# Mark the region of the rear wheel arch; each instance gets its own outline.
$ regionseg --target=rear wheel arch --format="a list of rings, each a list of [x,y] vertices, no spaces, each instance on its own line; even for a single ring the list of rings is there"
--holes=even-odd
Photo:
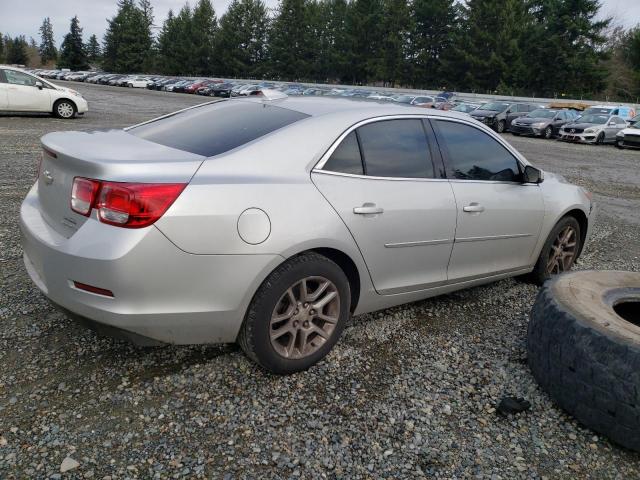
[[[331,248],[316,248],[302,252],[298,255],[311,251],[319,254],[330,259],[340,267],[347,277],[349,281],[351,293],[351,312],[355,311],[359,300],[361,287],[360,273],[355,263],[350,256],[337,249]]]

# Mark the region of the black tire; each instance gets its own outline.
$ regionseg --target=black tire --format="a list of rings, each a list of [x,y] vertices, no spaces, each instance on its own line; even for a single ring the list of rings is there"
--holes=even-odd
[[[512,135],[516,136],[520,136],[520,133],[512,132]]]
[[[580,271],[562,275],[547,283],[540,292],[531,312],[527,335],[528,362],[533,375],[539,384],[560,407],[572,415],[583,425],[608,437],[617,444],[640,452],[640,351],[640,273]],[[623,307],[633,306],[623,314],[619,302],[625,302]]]
[[[288,374],[308,369],[327,355],[339,338],[346,324],[350,314],[350,285],[345,273],[334,261],[316,253],[310,252],[292,258],[281,265],[267,277],[254,296],[238,336],[237,341],[247,356],[265,369],[276,374]],[[295,359],[287,358],[279,354],[272,345],[269,334],[271,315],[284,292],[292,285],[303,278],[317,275],[328,279],[336,286],[340,299],[340,310],[339,319],[331,335],[319,349],[306,357]]]
[[[615,143],[616,148],[620,149],[624,149],[624,147],[621,142],[619,138],[616,138]]]
[[[604,132],[601,132],[596,139],[596,145],[603,145],[604,143],[605,136]]]
[[[505,132],[506,124],[505,120],[499,120],[497,124],[496,125],[496,131],[499,133],[503,133]]]
[[[553,130],[551,126],[548,126],[545,130],[543,135],[545,139],[552,139],[553,137]]]
[[[577,231],[577,242],[581,242],[582,237],[578,221],[572,216],[565,216],[555,226],[550,233],[542,249],[535,266],[532,272],[527,275],[523,276],[523,280],[537,285],[541,285],[552,276],[547,271],[547,262],[549,258],[554,241],[563,229],[570,225]],[[576,244],[576,255],[573,259],[572,265],[576,261],[581,250],[581,243]]]
[[[74,117],[77,111],[75,104],[71,101],[66,99],[60,99],[54,103],[53,108],[53,115],[59,118],[66,119],[70,119]],[[66,111],[67,112],[71,112],[70,116]]]

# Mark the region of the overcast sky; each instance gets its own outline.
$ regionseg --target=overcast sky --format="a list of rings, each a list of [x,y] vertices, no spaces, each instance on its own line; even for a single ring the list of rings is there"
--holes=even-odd
[[[85,42],[91,34],[96,34],[101,41],[106,25],[106,19],[110,18],[115,14],[117,0],[0,0],[0,32],[14,36],[24,34],[28,37],[33,36],[38,43],[40,40],[38,30],[44,17],[49,16],[52,22],[56,39],[59,45],[64,35],[68,31],[70,18],[77,14],[84,31]],[[601,15],[614,17],[616,23],[629,27],[634,26],[640,23],[640,0],[602,0],[603,7]],[[155,16],[155,23],[160,27],[170,8],[178,11],[185,2],[184,0],[152,0]],[[211,0],[218,16],[224,12],[231,0]],[[277,5],[277,0],[266,0],[267,5],[271,7]],[[193,5],[198,0],[192,0],[189,2]]]

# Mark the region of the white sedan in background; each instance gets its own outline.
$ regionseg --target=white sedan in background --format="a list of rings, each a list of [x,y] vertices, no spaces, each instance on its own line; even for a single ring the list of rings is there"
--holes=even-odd
[[[128,79],[127,78],[126,85],[127,87],[136,88],[146,88],[150,81],[148,78],[140,77],[132,77]]]
[[[41,78],[14,67],[0,66],[0,112],[37,112],[50,113],[60,118],[68,119],[73,117],[77,114],[83,114],[88,111],[88,103],[77,91],[55,85]]]

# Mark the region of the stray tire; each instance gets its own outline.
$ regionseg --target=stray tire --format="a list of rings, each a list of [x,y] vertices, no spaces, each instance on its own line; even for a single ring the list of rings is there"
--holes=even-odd
[[[340,267],[330,259],[315,253],[305,253],[287,261],[270,274],[257,291],[248,310],[237,340],[246,355],[267,370],[276,374],[288,374],[308,369],[327,355],[340,336],[350,314],[350,288],[348,279]]]
[[[68,100],[62,99],[54,103],[53,109],[53,113],[56,117],[64,119],[69,119],[74,117],[77,111],[74,103]]]
[[[568,271],[572,268],[581,250],[581,241],[582,237],[579,222],[572,216],[566,216],[561,219],[551,231],[542,249],[535,266],[532,272],[524,276],[524,280],[528,281],[537,285],[541,285],[552,276]]]
[[[553,135],[553,130],[550,126],[546,128],[544,132],[544,138],[547,139],[552,139]]]
[[[496,129],[498,133],[503,133],[505,130],[506,124],[504,120],[500,120],[497,125]]]
[[[531,312],[527,335],[528,363],[535,379],[559,406],[575,417],[583,425],[606,436],[619,445],[640,452],[640,273],[596,271],[580,271],[560,276],[547,283],[540,292]]]

